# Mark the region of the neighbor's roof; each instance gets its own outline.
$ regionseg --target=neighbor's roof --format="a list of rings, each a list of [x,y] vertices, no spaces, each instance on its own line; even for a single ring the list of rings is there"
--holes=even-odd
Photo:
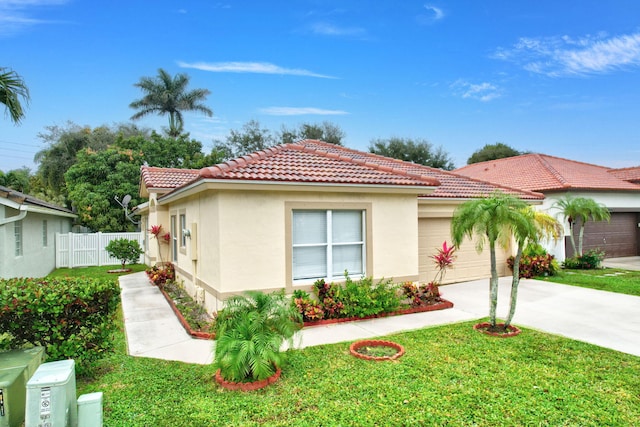
[[[611,190],[640,191],[640,186],[619,178],[610,172],[609,168],[556,157],[542,154],[527,154],[518,156],[477,163],[465,166],[453,172],[477,179],[532,191],[577,190]]]
[[[56,211],[66,214],[65,216],[74,215],[72,211],[63,207],[50,203],[34,197],[12,189],[4,186],[0,186],[0,198],[9,200],[19,205],[24,205],[38,207]]]
[[[635,167],[624,168],[618,169],[613,169],[609,170],[610,173],[620,179],[627,181],[636,183],[640,183],[640,165]]]

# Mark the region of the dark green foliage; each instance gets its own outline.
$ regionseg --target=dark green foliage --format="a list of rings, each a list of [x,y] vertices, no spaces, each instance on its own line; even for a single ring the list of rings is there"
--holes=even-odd
[[[346,281],[343,287],[339,288],[335,298],[343,304],[341,312],[342,317],[363,317],[383,313],[392,312],[398,309],[400,305],[400,298],[398,294],[398,287],[393,284],[391,280],[383,280],[374,285],[372,277],[364,278],[358,281],[354,281],[348,276],[346,276]]]
[[[494,144],[488,144],[473,153],[467,161],[467,164],[471,164],[476,163],[510,157],[518,156],[526,153],[517,150],[503,143],[498,142]]]
[[[127,263],[133,264],[139,260],[141,254],[144,252],[137,241],[122,238],[120,239],[116,239],[109,242],[105,249],[111,257],[117,258],[121,261],[122,269],[124,269]]]
[[[342,146],[345,136],[345,132],[337,125],[327,121],[325,121],[320,124],[314,123],[303,123],[296,129],[290,129],[285,126],[282,127],[276,138],[279,143],[291,143],[299,140],[306,139],[318,140],[333,144]]]
[[[553,255],[548,254],[546,250],[539,244],[528,244],[524,250],[520,261],[519,270],[519,278],[530,278],[542,276],[552,276],[558,273],[559,268],[559,264]],[[510,256],[507,260],[508,267],[513,271],[514,256]]]
[[[17,125],[25,117],[23,104],[28,104],[30,97],[29,90],[23,79],[19,74],[12,70],[4,67],[0,67],[0,104],[4,105],[7,114],[13,123]]]
[[[583,269],[587,270],[600,268],[602,262],[604,258],[605,254],[603,251],[595,250],[590,250],[580,256],[575,257],[566,259],[563,263],[563,267],[569,269]]]
[[[432,144],[424,139],[416,139],[392,137],[388,139],[375,139],[370,142],[369,151],[372,153],[405,161],[446,170],[453,170],[455,167],[449,155],[442,147],[434,148]]]
[[[175,269],[173,264],[168,263],[163,266],[153,266],[146,269],[146,273],[149,278],[153,284],[161,288],[168,282],[175,280]]]
[[[268,378],[282,365],[284,358],[280,348],[286,340],[292,345],[292,337],[301,325],[301,316],[297,311],[286,299],[283,292],[268,294],[257,291],[250,291],[241,296],[233,296],[225,301],[225,308],[218,313],[215,331],[216,336],[215,365],[219,368],[224,379],[239,382],[249,382]]]
[[[110,337],[114,327],[114,315],[119,303],[119,287],[115,280],[98,280],[86,278],[28,279],[27,278],[0,280],[0,331],[8,332],[12,336],[10,345],[15,348],[28,344],[44,346],[49,359],[53,361],[71,358],[75,359],[81,374],[113,347]]]

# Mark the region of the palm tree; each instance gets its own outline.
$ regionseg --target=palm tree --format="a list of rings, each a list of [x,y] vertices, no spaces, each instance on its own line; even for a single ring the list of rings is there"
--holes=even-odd
[[[12,70],[5,68],[0,68],[0,103],[5,105],[8,115],[14,124],[19,124],[24,116],[24,110],[19,98],[22,98],[26,105],[30,99],[29,91],[22,77]]]
[[[135,85],[144,92],[143,98],[133,101],[129,106],[139,111],[130,118],[136,120],[150,114],[169,115],[169,123],[168,136],[177,137],[182,133],[184,124],[182,111],[194,111],[201,112],[209,117],[213,116],[213,111],[202,103],[211,92],[206,89],[194,89],[187,92],[187,86],[190,79],[187,74],[177,74],[174,78],[160,67],[157,77],[143,77]]]
[[[515,222],[506,226],[513,234],[517,244],[517,249],[513,265],[509,312],[504,324],[506,329],[511,323],[515,312],[519,284],[520,280],[519,267],[523,251],[526,245],[529,241],[536,242],[543,238],[552,238],[556,241],[562,234],[562,225],[553,217],[545,213],[534,210],[531,206],[528,206],[519,212],[520,216],[514,215]]]
[[[583,239],[586,222],[590,220],[597,221],[610,220],[610,211],[603,205],[590,198],[580,197],[573,197],[568,195],[554,202],[553,207],[559,209],[569,224],[570,235],[570,239],[574,253],[578,256],[583,256]],[[574,233],[576,224],[580,224],[578,244],[576,249]]]
[[[455,246],[459,247],[465,237],[473,239],[474,235],[477,239],[476,250],[482,252],[485,242],[489,244],[491,276],[490,281],[490,321],[491,329],[496,330],[496,315],[498,288],[498,277],[495,246],[498,241],[504,241],[510,237],[513,231],[517,230],[525,235],[531,233],[523,213],[528,205],[522,200],[500,192],[495,192],[491,196],[466,202],[459,206],[454,213],[452,224],[452,240]]]

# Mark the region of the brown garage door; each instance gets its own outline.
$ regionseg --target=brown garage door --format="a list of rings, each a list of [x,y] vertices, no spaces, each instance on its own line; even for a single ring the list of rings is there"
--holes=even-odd
[[[639,233],[638,228],[639,214],[626,212],[622,213],[612,213],[610,222],[603,221],[599,222],[589,221],[586,225],[584,235],[583,252],[593,249],[599,249],[604,250],[606,258],[618,257],[635,256],[639,255],[638,247]],[[570,242],[567,248],[567,253],[572,252]],[[576,232],[576,245],[578,240]]]

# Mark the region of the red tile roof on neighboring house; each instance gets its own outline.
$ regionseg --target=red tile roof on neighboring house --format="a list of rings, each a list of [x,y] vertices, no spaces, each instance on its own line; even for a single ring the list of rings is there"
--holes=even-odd
[[[624,168],[618,169],[612,169],[608,172],[620,179],[631,182],[636,183],[640,183],[640,166],[635,167]]]
[[[541,154],[527,154],[518,156],[471,164],[455,170],[455,173],[481,180],[537,192],[560,190],[609,190],[640,191],[640,186],[619,178],[609,172],[609,168]]]
[[[199,177],[199,170],[195,169],[160,168],[159,167],[141,166],[141,179],[147,189],[173,189],[192,181]]]
[[[310,183],[354,184],[361,185],[436,186],[435,192],[423,197],[434,198],[468,198],[485,196],[499,190],[527,200],[540,200],[545,197],[541,194],[512,188],[472,179],[451,172],[359,151],[316,140],[303,140],[295,143],[280,145],[220,164],[198,170],[189,170],[146,167],[142,167],[142,179],[147,188],[173,190],[199,179]]]

